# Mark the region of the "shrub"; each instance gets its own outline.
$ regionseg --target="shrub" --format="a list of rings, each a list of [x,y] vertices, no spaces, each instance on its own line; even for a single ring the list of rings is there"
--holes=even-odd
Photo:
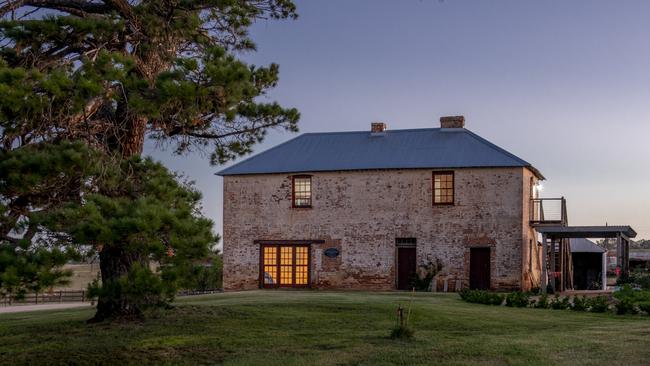
[[[587,311],[587,299],[585,296],[579,297],[578,296],[574,296],[573,301],[573,303],[571,307],[571,310],[578,311]]]
[[[437,258],[433,261],[430,261],[424,264],[419,265],[417,271],[413,274],[409,280],[410,288],[413,288],[417,291],[432,291],[432,287],[435,287],[436,285],[433,280],[435,276],[439,273],[443,266],[441,261]]]
[[[491,305],[502,305],[504,301],[504,295],[493,293],[488,293],[488,304]]]
[[[650,273],[645,270],[640,270],[638,269],[633,272],[629,274],[624,274],[619,277],[617,281],[617,285],[630,285],[634,287],[646,290],[650,290]]]
[[[629,298],[634,302],[650,301],[650,291],[641,290],[637,288],[634,288],[630,285],[624,285],[621,289],[613,294],[616,299],[621,300],[625,298]]]
[[[481,290],[475,290],[463,289],[459,294],[462,300],[472,303],[476,303],[490,305],[501,305],[504,300],[504,296],[496,293],[491,293],[487,291]]]
[[[540,308],[545,309],[549,308],[548,294],[542,294],[536,302],[535,301],[534,308]]]
[[[208,263],[200,263],[194,264],[189,268],[187,269],[187,273],[181,285],[182,288],[186,290],[203,291],[213,290],[222,288],[223,266],[221,254],[213,252]]]
[[[634,283],[642,289],[645,290],[650,290],[650,273],[638,273],[640,274],[635,274]]]
[[[629,274],[625,273],[621,273],[619,277],[618,277],[615,284],[620,286],[633,283],[633,276]]]
[[[635,314],[637,313],[635,305],[632,298],[630,297],[626,297],[622,299],[616,304],[616,313],[620,315],[629,314]]]
[[[526,307],[529,305],[530,301],[530,296],[528,293],[518,292],[512,292],[506,296],[506,306],[511,307]]]
[[[618,301],[616,305],[616,314],[633,314],[637,313],[637,306],[641,307],[640,305],[644,303],[650,303],[650,291],[641,290],[633,288],[630,284],[625,284],[622,288],[613,295]],[[640,309],[644,312],[646,310]]]
[[[570,307],[569,297],[564,297],[560,298],[560,297],[557,293],[550,303],[550,307],[555,310],[562,310],[569,309]]]
[[[639,302],[638,305],[639,309],[644,312],[648,315],[650,315],[650,301]]]
[[[635,296],[635,291],[630,284],[624,284],[619,291],[615,292],[613,295],[615,298],[621,300],[625,298],[634,298]]]
[[[607,297],[605,296],[599,296],[588,299],[587,304],[588,302],[588,307],[590,312],[601,313],[607,312],[609,309],[609,301]]]
[[[467,289],[462,289],[459,293],[459,297],[460,295],[461,299],[467,302],[478,302],[474,300],[477,298],[477,292],[472,290]]]

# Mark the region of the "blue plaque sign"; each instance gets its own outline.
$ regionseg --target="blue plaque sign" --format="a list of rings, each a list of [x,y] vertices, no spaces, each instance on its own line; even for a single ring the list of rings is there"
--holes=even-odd
[[[330,258],[334,258],[338,256],[339,254],[339,250],[335,248],[329,248],[324,251],[325,256],[329,257]]]

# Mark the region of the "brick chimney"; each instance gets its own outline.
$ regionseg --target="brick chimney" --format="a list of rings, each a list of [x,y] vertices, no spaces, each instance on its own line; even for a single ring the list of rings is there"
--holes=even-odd
[[[465,123],[465,119],[463,115],[459,116],[445,116],[440,118],[440,127],[443,128],[464,128]]]
[[[387,127],[385,122],[372,122],[371,125],[371,133],[381,133],[385,131]]]

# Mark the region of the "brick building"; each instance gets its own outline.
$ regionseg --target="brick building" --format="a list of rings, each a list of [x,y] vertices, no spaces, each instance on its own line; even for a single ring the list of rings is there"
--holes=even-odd
[[[442,117],[440,128],[397,130],[387,130],[384,123],[373,123],[369,131],[304,134],[241,162],[218,173],[224,178],[224,223],[223,228],[224,286],[227,291],[274,287],[293,287],[371,289],[408,289],[415,273],[420,273],[433,264],[440,264],[434,283],[452,290],[467,287],[501,290],[525,289],[540,285],[540,251],[535,230],[531,225],[530,206],[538,181],[544,178],[532,165],[464,128],[464,117]]]

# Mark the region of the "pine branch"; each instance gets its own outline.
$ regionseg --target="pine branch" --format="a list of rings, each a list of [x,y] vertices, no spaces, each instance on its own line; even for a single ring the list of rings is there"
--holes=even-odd
[[[5,1],[3,6],[0,7],[0,17],[19,8],[25,6],[56,10],[79,16],[83,16],[84,13],[99,14],[108,13],[112,8],[106,4],[96,3],[80,0],[20,0],[18,1]]]
[[[116,10],[123,16],[128,19],[133,20],[134,16],[132,7],[127,0],[104,0],[105,3],[111,8]]]
[[[207,132],[201,133],[202,132],[183,131],[182,133],[185,135],[198,138],[211,139],[220,139],[232,136],[246,134],[250,133],[271,127],[274,127],[280,124],[280,122],[274,122],[270,123],[264,124],[258,126],[241,129],[237,129],[230,132],[224,133],[211,133]]]

